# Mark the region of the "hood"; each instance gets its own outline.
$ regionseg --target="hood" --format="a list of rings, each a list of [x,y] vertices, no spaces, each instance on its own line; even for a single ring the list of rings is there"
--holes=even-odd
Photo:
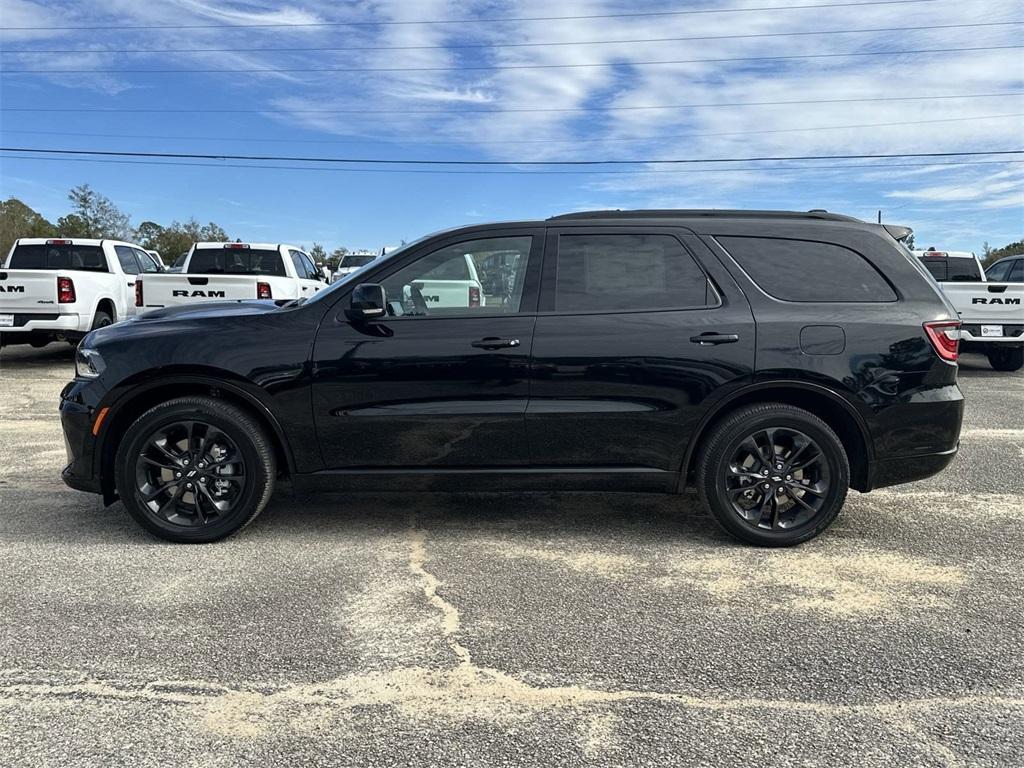
[[[196,304],[182,305],[148,311],[127,321],[141,323],[172,319],[194,319],[212,317],[227,317],[260,314],[278,310],[279,306],[273,300],[248,300],[233,302],[208,302]]]
[[[82,342],[88,346],[124,339],[129,337],[138,338],[172,332],[178,327],[196,322],[267,314],[281,309],[271,300],[250,300],[234,302],[213,302],[156,309],[111,325],[90,332]]]

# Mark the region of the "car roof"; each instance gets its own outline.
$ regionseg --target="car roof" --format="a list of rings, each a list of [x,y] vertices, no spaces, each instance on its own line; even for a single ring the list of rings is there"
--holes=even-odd
[[[266,243],[246,242],[224,241],[201,241],[194,243],[194,248],[207,248],[211,249],[218,248],[223,248],[233,245],[245,245],[252,249],[271,250],[276,250],[280,248],[288,248],[305,252],[300,246],[283,243]]]
[[[614,209],[573,212],[549,217],[547,221],[607,219],[702,219],[709,218],[732,219],[807,219],[865,223],[859,219],[841,214],[831,213],[823,209],[814,209],[807,211],[722,209],[640,209],[626,210]]]
[[[56,240],[70,241],[72,245],[96,246],[100,246],[105,243],[109,243],[115,245],[124,245],[143,250],[140,246],[134,243],[108,238],[89,238],[67,237],[54,236],[56,237],[26,238],[19,238],[14,242],[18,245],[44,245]]]

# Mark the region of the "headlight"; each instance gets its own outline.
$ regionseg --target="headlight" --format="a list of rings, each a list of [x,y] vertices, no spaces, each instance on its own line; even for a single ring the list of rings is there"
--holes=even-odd
[[[76,376],[83,378],[91,379],[96,378],[104,372],[106,366],[102,357],[98,351],[94,349],[84,348],[79,346],[76,352],[75,364]]]

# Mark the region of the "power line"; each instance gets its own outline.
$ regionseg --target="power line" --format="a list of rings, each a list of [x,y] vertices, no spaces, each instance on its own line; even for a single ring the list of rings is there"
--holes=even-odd
[[[1001,166],[1024,163],[1024,160],[931,162],[923,163],[871,163],[792,166],[759,166],[737,167],[648,169],[565,170],[494,170],[480,169],[466,170],[429,168],[364,168],[276,165],[249,163],[228,163],[143,160],[126,160],[98,158],[4,155],[2,159],[61,162],[84,162],[109,164],[181,167],[290,170],[344,173],[454,175],[521,175],[532,176],[555,175],[592,175],[596,176],[619,175],[647,175],[758,172],[770,171],[774,174],[804,172],[818,172],[831,173],[836,169],[849,169],[888,170],[892,168],[934,168],[980,166]]]
[[[280,52],[306,53],[315,52],[365,52],[427,50],[457,50],[556,47],[567,46],[706,41],[816,36],[823,35],[919,31],[1014,26],[1024,24],[1024,20],[959,24],[922,25],[918,26],[869,28],[699,36],[577,41],[555,41],[531,43],[483,43],[469,44],[350,47],[346,46],[305,47],[245,47],[245,53]],[[145,54],[168,53],[236,53],[240,50],[236,46],[227,48],[150,48],[118,49],[42,49],[0,50],[0,54],[22,55],[83,53],[88,54]]]
[[[349,22],[268,22],[244,24],[188,24],[166,25],[126,25],[115,23],[98,26],[39,26],[5,27],[10,31],[45,31],[132,30],[228,29],[263,28],[363,27],[495,23],[630,18],[664,17],[724,13],[740,13],[756,11],[776,11],[830,8],[913,4],[935,2],[935,0],[858,0],[860,1],[793,5],[713,9],[693,9],[674,11],[635,12],[562,16],[467,18],[461,19],[392,20]]]
[[[924,96],[899,96],[771,101],[695,103],[671,105],[539,108],[512,108],[453,110],[448,109],[434,110],[394,109],[388,110],[372,110],[356,108],[338,109],[267,109],[207,108],[195,106],[187,108],[110,108],[75,107],[12,107],[0,106],[0,112],[79,113],[149,113],[168,114],[179,113],[191,115],[204,114],[347,114],[370,115],[393,114],[403,115],[416,114],[439,114],[449,116],[472,114],[609,112],[753,106],[774,106],[820,104],[892,102],[1016,97],[1024,95],[1024,91],[1010,92],[967,94],[951,94]]]
[[[655,66],[712,63],[762,62],[792,60],[809,60],[856,57],[911,55],[1021,49],[1024,45],[1013,45],[883,51],[868,51],[770,56],[710,58],[649,61],[616,61],[562,64],[481,65],[447,67],[343,67],[339,68],[323,67],[247,68],[226,69],[220,68],[158,69],[0,69],[0,75],[39,74],[238,74],[312,73],[355,74],[359,73],[503,71],[520,70]]]
[[[346,164],[437,166],[589,166],[642,165],[677,165],[702,163],[775,162],[822,160],[959,157],[1002,155],[1024,155],[1024,149],[976,151],[821,155],[779,156],[762,156],[731,158],[640,159],[630,160],[618,159],[606,160],[449,160],[316,157],[304,156],[250,155],[87,150],[48,148],[0,147],[0,152],[42,153],[64,155],[87,155],[113,157],[220,160],[307,162]]]
[[[641,137],[617,137],[515,140],[489,140],[469,139],[462,141],[414,141],[416,146],[462,146],[468,143],[480,145],[545,144],[561,143],[660,142],[664,140],[792,133],[802,133],[831,130],[887,127],[988,120],[1024,117],[1024,112],[995,115],[982,115],[922,120],[907,120],[879,123],[815,126],[787,129],[771,129],[746,131],[676,134]],[[355,138],[343,139],[303,139],[226,136],[188,136],[84,132],[78,131],[13,130],[2,128],[0,134],[17,134],[127,139],[150,139],[180,141],[227,141],[236,143],[329,144],[337,145],[358,144],[390,144],[401,143],[400,139]]]

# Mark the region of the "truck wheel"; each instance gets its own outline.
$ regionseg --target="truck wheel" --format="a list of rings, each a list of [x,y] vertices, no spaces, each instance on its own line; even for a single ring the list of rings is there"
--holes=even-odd
[[[842,442],[825,422],[805,410],[781,403],[764,403],[741,408],[716,425],[704,445],[698,467],[697,486],[702,499],[724,530],[744,542],[771,547],[792,546],[814,538],[831,524],[843,506],[849,484],[849,464]]]
[[[993,369],[1000,371],[1016,371],[1024,367],[1024,346],[1017,346],[1013,347],[1005,347],[990,349],[987,354],[988,359]]]
[[[113,322],[112,316],[108,313],[102,310],[98,310],[95,315],[90,329],[93,330],[111,325]]]
[[[138,418],[127,430],[116,455],[116,486],[126,509],[139,524],[160,538],[176,542],[203,543],[220,540],[242,529],[262,511],[272,495],[276,471],[274,452],[263,428],[245,411],[228,403],[208,397],[182,397],[157,405]]]

